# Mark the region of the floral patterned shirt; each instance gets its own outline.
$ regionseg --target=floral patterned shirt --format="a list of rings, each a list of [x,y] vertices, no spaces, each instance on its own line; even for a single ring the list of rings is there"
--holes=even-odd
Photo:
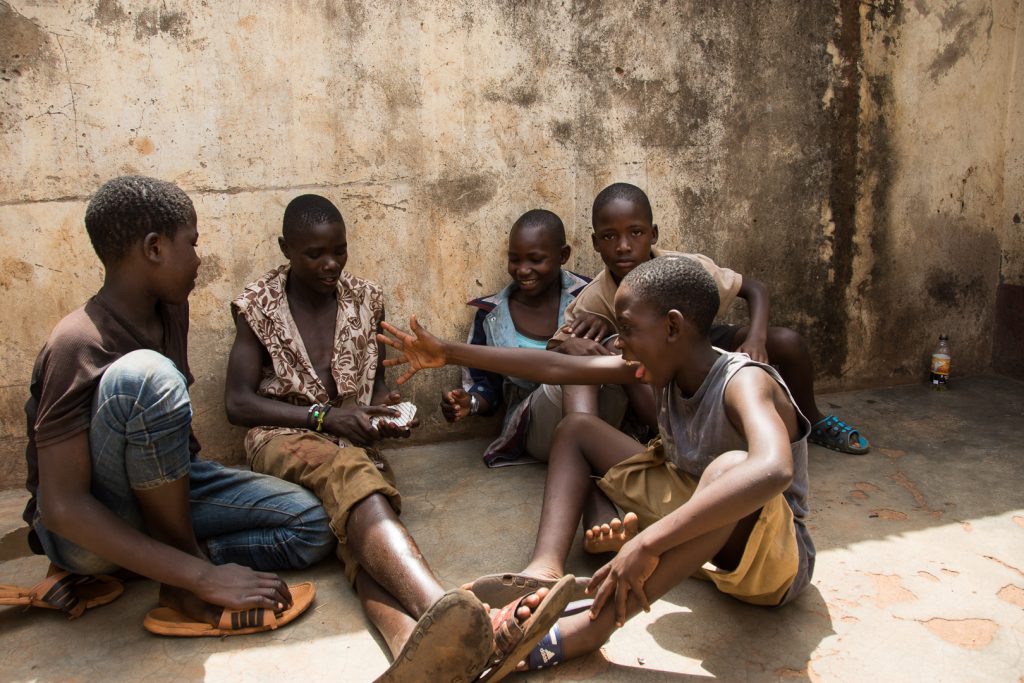
[[[261,396],[302,406],[329,402],[333,405],[369,405],[373,391],[378,359],[378,347],[375,337],[384,313],[382,289],[376,283],[342,272],[337,287],[338,306],[331,371],[339,395],[331,402],[326,388],[314,369],[290,310],[285,287],[290,266],[282,265],[245,287],[241,295],[231,302],[232,316],[242,315],[269,354],[270,364],[264,367],[257,393]],[[249,430],[244,443],[250,460],[271,438],[305,431],[297,428],[259,426]],[[340,438],[326,435],[344,446],[349,444]]]

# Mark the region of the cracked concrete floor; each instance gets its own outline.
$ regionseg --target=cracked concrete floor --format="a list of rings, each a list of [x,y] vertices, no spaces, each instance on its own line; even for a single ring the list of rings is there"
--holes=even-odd
[[[715,593],[706,583],[685,582],[613,636],[601,653],[528,677],[537,680],[674,681],[718,679],[728,681],[1024,681],[1024,448],[1024,383],[999,376],[959,380],[952,391],[937,394],[920,385],[825,395],[821,403],[864,428],[875,446],[870,456],[851,457],[811,447],[811,525],[819,556],[812,586],[792,605],[775,611],[746,606]],[[156,601],[156,585],[147,581],[131,582],[120,600],[72,622],[52,612],[0,606],[0,633],[6,654],[0,664],[0,681],[368,681],[387,667],[387,658],[332,560],[290,578],[315,580],[319,593],[313,609],[290,627],[271,633],[224,639],[177,640],[150,636],[141,627],[143,615]],[[486,442],[477,440],[408,448],[389,452],[405,497],[405,519],[444,583],[453,586],[482,573],[521,568],[531,551],[545,471],[539,465],[488,471],[478,457]],[[0,582],[29,586],[44,575],[46,560],[27,555],[20,515],[24,493],[0,492]],[[575,548],[569,566],[579,575],[590,574],[598,565]]]

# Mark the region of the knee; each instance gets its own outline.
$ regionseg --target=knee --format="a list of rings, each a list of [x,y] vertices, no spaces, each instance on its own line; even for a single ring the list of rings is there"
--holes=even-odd
[[[296,493],[297,498],[295,502],[303,504],[305,509],[295,515],[288,526],[293,535],[292,541],[287,545],[288,563],[292,569],[304,569],[322,560],[333,552],[336,544],[336,538],[330,526],[328,515],[319,500],[310,492],[304,490]]]
[[[555,432],[555,438],[575,438],[584,430],[591,428],[596,424],[603,424],[603,421],[597,416],[587,413],[567,413],[561,420],[557,426]]]
[[[781,327],[772,327],[769,331],[767,342],[768,352],[771,362],[781,364],[799,361],[808,355],[807,349],[802,337],[799,333],[789,328]]]
[[[101,378],[98,389],[98,396],[128,395],[136,398],[138,403],[144,407],[157,402],[179,407],[183,404],[188,408],[188,390],[185,378],[170,359],[156,351],[142,349],[125,354],[109,366]]]

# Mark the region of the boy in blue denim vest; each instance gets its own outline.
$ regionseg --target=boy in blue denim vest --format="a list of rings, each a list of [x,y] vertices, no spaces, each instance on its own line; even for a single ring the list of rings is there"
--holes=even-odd
[[[35,362],[28,404],[28,488],[32,495],[25,512],[34,551],[48,555],[73,603],[75,592],[86,582],[81,575],[100,575],[122,568],[160,582],[160,605],[144,621],[148,630],[165,635],[232,635],[276,628],[294,618],[312,603],[312,584],[289,588],[272,570],[304,568],[328,555],[334,544],[320,501],[300,487],[268,476],[231,469],[196,457],[200,447],[192,432],[188,386],[193,382],[187,359],[188,301],[199,270],[197,217],[190,198],[175,185],[148,177],[124,176],[105,183],[89,202],[84,223],[106,273],[99,292],[57,324]]]

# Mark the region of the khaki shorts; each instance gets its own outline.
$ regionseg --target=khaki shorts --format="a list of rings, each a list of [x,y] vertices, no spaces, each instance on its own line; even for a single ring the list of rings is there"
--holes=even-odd
[[[796,577],[799,565],[799,553],[793,514],[783,495],[779,494],[763,507],[751,533],[739,564],[734,571],[721,571],[707,563],[694,577],[712,581],[720,591],[748,603],[772,606],[779,604]],[[690,499],[699,482],[666,461],[659,437],[652,441],[646,450],[627,459],[610,469],[598,482],[598,486],[623,511],[638,514],[640,528],[644,529],[672,512]]]
[[[338,540],[337,555],[344,565],[346,577],[353,583],[360,565],[347,543],[346,528],[349,513],[354,506],[369,496],[378,493],[387,498],[396,514],[400,513],[401,501],[390,466],[378,456],[381,468],[364,448],[353,446],[340,446],[324,436],[312,431],[272,438],[250,458],[252,470],[279,477],[309,489],[320,499],[330,519],[330,526]]]

